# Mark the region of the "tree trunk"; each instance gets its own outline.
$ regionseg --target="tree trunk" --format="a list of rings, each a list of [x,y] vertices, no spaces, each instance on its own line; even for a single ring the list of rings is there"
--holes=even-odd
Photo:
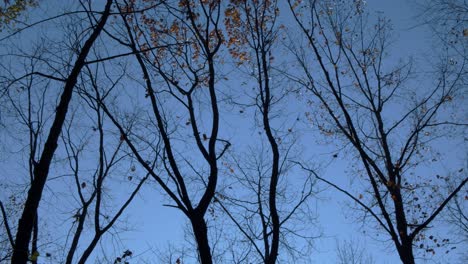
[[[85,205],[77,221],[78,221],[78,225],[71,244],[66,260],[65,264],[71,264],[73,260],[74,255],[78,246],[78,243],[82,233],[87,213],[88,205]]]
[[[398,233],[401,241],[401,247],[397,245],[398,251],[400,258],[404,264],[414,264],[415,262],[413,252],[412,244],[412,240],[408,233],[408,226],[403,202],[402,201],[403,199],[399,187],[392,187],[391,192],[393,200],[394,200],[395,212]],[[391,180],[394,181],[395,177]]]
[[[208,233],[206,223],[203,217],[204,216],[200,216],[196,215],[198,216],[192,217],[190,218],[196,242],[197,242],[198,252],[201,264],[211,264],[213,263],[212,259],[211,250],[209,244],[208,237]]]
[[[49,170],[57,145],[57,144],[72,96],[74,87],[81,71],[85,64],[85,60],[92,46],[104,27],[110,12],[112,0],[108,0],[105,7],[102,17],[92,33],[84,45],[76,61],[72,70],[65,83],[64,89],[60,99],[59,104],[56,109],[56,114],[43,149],[39,162],[34,169],[34,178],[29,189],[24,207],[23,212],[19,221],[15,244],[12,259],[12,264],[26,264],[28,260],[28,250],[30,242],[36,214],[42,195],[43,189],[47,180]]]
[[[411,243],[404,243],[406,244],[402,245],[398,251],[400,258],[401,259],[403,264],[415,264],[415,261],[413,253],[413,248]]]
[[[83,253],[81,257],[78,262],[78,264],[85,264],[87,260],[93,251],[100,239],[103,233],[96,233],[95,236],[89,245]]]

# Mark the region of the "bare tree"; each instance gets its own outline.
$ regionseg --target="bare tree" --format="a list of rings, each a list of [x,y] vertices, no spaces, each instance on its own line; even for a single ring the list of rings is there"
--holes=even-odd
[[[430,157],[442,150],[435,140],[449,140],[448,134],[463,133],[467,123],[463,120],[452,119],[447,113],[449,105],[456,102],[466,88],[461,81],[463,67],[453,71],[448,64],[440,66],[437,78],[428,83],[427,89],[421,89],[407,79],[412,72],[410,63],[391,67],[386,60],[386,51],[388,47],[388,20],[377,18],[377,23],[371,26],[364,8],[364,0],[346,4],[342,1],[287,1],[303,36],[307,45],[291,47],[303,74],[292,73],[290,77],[312,94],[311,104],[318,104],[324,111],[324,119],[316,115],[312,118],[315,126],[324,134],[339,140],[354,151],[360,165],[353,177],[364,174],[369,187],[367,192],[356,195],[317,175],[319,179],[331,185],[357,203],[384,231],[391,239],[403,263],[415,263],[414,247],[422,248],[431,253],[434,249],[426,246],[424,233],[432,224],[453,197],[465,186],[468,178],[462,175],[458,178],[456,187],[448,192],[440,188],[444,181],[437,175],[418,176],[425,168],[427,162],[436,162],[441,156]],[[436,193],[445,193],[440,200]]]
[[[437,0],[435,1],[424,1],[421,3],[415,3],[419,8],[418,21],[422,22],[422,26],[428,26],[435,37],[436,35],[434,46],[442,46],[443,50],[439,48],[441,54],[439,59],[436,63],[444,63],[448,62],[452,66],[453,70],[460,68],[465,69],[461,73],[463,79],[459,82],[466,87],[467,72],[464,65],[468,57],[467,50],[468,29],[466,26],[468,19],[468,4],[466,1],[452,0]],[[468,237],[467,219],[466,211],[463,204],[463,200],[466,200],[466,186],[460,193],[455,196],[452,202],[448,204],[447,212],[444,217],[454,228],[456,234],[461,235],[457,238],[465,242]],[[452,189],[456,188],[456,183],[447,178],[448,189]],[[466,173],[466,164],[464,169],[462,168],[457,172],[449,172],[449,174],[455,174]],[[455,241],[450,242],[455,244]]]
[[[162,156],[163,168],[156,170],[147,164],[145,155],[155,155],[155,153],[139,150],[136,144],[143,143],[147,144],[147,150],[155,149],[151,142],[142,142],[135,133],[124,129],[124,124],[120,121],[112,110],[107,107],[105,99],[98,101],[107,115],[119,130],[123,138],[139,162],[156,181],[175,204],[170,206],[181,210],[190,221],[196,242],[201,263],[212,263],[212,252],[208,238],[208,229],[205,216],[215,194],[218,180],[218,161],[230,145],[228,141],[219,138],[219,119],[217,77],[216,71],[217,55],[223,41],[219,26],[220,20],[220,1],[168,1],[139,15],[132,16],[123,14],[122,21],[128,38],[123,41],[135,56],[136,62],[144,81],[142,85],[149,101],[147,113],[150,133],[158,133],[162,140],[164,150]],[[134,2],[125,2],[119,5],[120,10],[132,10],[136,7]],[[190,136],[182,140],[188,145],[184,147],[177,143],[177,135],[181,137]],[[180,109],[174,109],[170,104],[178,104]],[[204,120],[210,120],[206,126]],[[159,14],[167,14],[166,18]]]
[[[34,177],[35,160],[37,159],[42,138],[42,131],[45,124],[46,115],[45,107],[46,109],[45,95],[49,93],[49,85],[45,84],[42,91],[38,92],[34,90],[37,79],[34,75],[19,82],[20,87],[7,89],[3,95],[4,102],[9,110],[6,110],[8,118],[12,116],[17,117],[18,124],[13,126],[8,129],[10,133],[17,133],[13,130],[22,130],[25,128],[26,135],[25,140],[27,163],[26,168],[28,181],[28,185],[32,184]],[[32,234],[31,252],[36,252],[37,248],[39,229],[39,221],[36,210],[36,216],[34,220]],[[29,62],[33,69],[36,65],[34,59],[30,59]],[[16,201],[16,197],[13,193],[9,198],[10,202]],[[16,212],[12,212],[12,207],[10,210],[10,222]],[[5,212],[4,217],[5,223],[9,222]],[[14,230],[8,227],[7,233],[12,233]],[[14,249],[14,243],[12,240],[11,249]],[[34,259],[31,262],[36,263]],[[21,210],[19,207],[15,209]]]
[[[268,187],[268,213],[263,211],[263,200],[259,201],[260,216],[262,221],[262,238],[264,245],[263,251],[261,255],[264,263],[276,263],[279,249],[280,231],[280,220],[277,205],[277,189],[280,173],[280,156],[278,142],[270,123],[270,112],[274,101],[270,85],[270,76],[271,48],[276,36],[276,30],[275,25],[277,6],[276,0],[272,2],[264,1],[260,2],[252,1],[231,1],[231,5],[226,12],[231,15],[228,17],[227,30],[230,35],[231,53],[242,61],[247,59],[249,50],[243,50],[240,44],[245,43],[253,50],[253,58],[256,71],[255,75],[258,87],[258,101],[254,103],[259,107],[263,128],[270,146],[271,156],[271,168]],[[256,195],[262,197],[261,192]],[[242,37],[245,32],[247,32],[246,36]],[[259,175],[260,180],[263,175]],[[271,220],[271,227],[269,227]]]
[[[314,182],[308,177],[298,186],[285,178],[293,177],[299,181],[299,172],[292,172],[291,153],[295,151],[293,126],[297,119],[278,121],[286,116],[279,114],[292,93],[283,83],[272,79],[281,76],[279,72],[274,71],[275,64],[280,65],[283,61],[274,58],[275,50],[278,46],[277,39],[281,26],[277,20],[280,12],[277,1],[231,1],[225,11],[225,22],[227,34],[229,38],[227,46],[237,65],[244,65],[249,69],[247,78],[255,83],[253,94],[249,96],[253,101],[239,102],[245,108],[253,108],[254,117],[259,117],[254,123],[259,123],[261,148],[249,148],[249,153],[243,156],[247,158],[234,158],[229,164],[229,172],[235,175],[234,181],[218,197],[216,201],[241,233],[240,239],[248,243],[253,254],[246,252],[238,253],[250,261],[260,261],[264,263],[276,263],[287,259],[289,253],[293,259],[300,252],[287,242],[290,237],[297,235],[305,240],[306,244],[311,242],[306,232],[298,232],[288,223],[299,214],[312,194]],[[295,196],[287,185],[302,189]],[[301,214],[303,220],[309,216]],[[246,191],[239,192],[240,188]]]
[[[51,163],[56,149],[63,124],[65,120],[69,104],[71,100],[75,84],[82,69],[85,64],[85,60],[95,41],[101,32],[109,16],[111,7],[112,0],[107,2],[102,16],[95,26],[79,53],[73,67],[65,79],[55,78],[55,80],[63,82],[64,88],[62,95],[56,109],[51,127],[43,146],[41,148],[40,158],[36,161],[35,159],[30,161],[33,166],[33,178],[28,193],[22,214],[20,218],[15,239],[14,250],[12,257],[12,262],[17,263],[27,263],[29,256],[28,250],[35,224],[37,221],[37,211],[47,179]],[[33,71],[22,78],[33,75],[37,75]],[[50,77],[54,74],[50,74],[45,77]]]
[[[114,235],[120,233],[117,229],[120,225],[116,224],[139,191],[148,177],[129,175],[119,182],[123,185],[128,185],[123,190],[116,182],[116,168],[122,168],[121,164],[130,160],[128,153],[124,153],[121,147],[123,142],[120,137],[105,129],[102,109],[97,105],[92,104],[97,100],[85,100],[90,98],[101,97],[99,85],[109,85],[111,90],[115,84],[110,76],[117,71],[118,66],[111,69],[103,63],[129,54],[103,58],[100,54],[104,51],[103,44],[110,45],[108,39],[99,36],[101,31],[111,34],[104,26],[111,12],[112,1],[108,1],[103,12],[93,11],[91,3],[76,2],[84,10],[70,11],[25,25],[1,40],[4,41],[16,34],[46,22],[62,19],[66,22],[57,26],[64,30],[59,43],[44,38],[24,45],[15,45],[14,39],[7,45],[9,53],[5,54],[1,66],[2,98],[1,121],[5,128],[1,134],[14,142],[2,144],[6,152],[15,153],[15,159],[26,159],[25,165],[28,176],[28,183],[21,182],[17,187],[7,182],[10,193],[20,193],[9,197],[10,203],[1,206],[4,226],[7,236],[2,236],[2,248],[6,244],[2,260],[21,263],[25,257],[18,253],[17,259],[12,259],[12,252],[17,248],[12,233],[17,232],[17,241],[24,235],[14,221],[23,210],[23,222],[33,221],[31,248],[24,250],[26,260],[36,264],[39,256],[43,256],[50,260],[66,263],[78,262],[84,264],[106,233],[113,229]],[[31,218],[23,208],[22,193],[24,189],[37,190],[30,192],[26,202],[42,202],[42,210],[35,209],[35,216]],[[65,228],[58,230],[51,230],[46,225],[61,218],[56,212],[67,214],[67,219],[59,223]],[[37,168],[40,158],[47,157],[49,162],[47,174]],[[65,212],[68,204],[78,202],[73,210]],[[64,245],[56,246],[48,240],[50,236],[54,242],[61,241]],[[81,118],[75,118],[81,115],[91,117],[88,123]],[[76,93],[82,96],[75,100],[71,100],[71,95]],[[65,92],[61,93],[58,88],[65,83]],[[89,131],[98,132],[97,141]],[[136,169],[134,165],[128,171],[134,175]],[[38,179],[36,174],[44,176],[44,183]],[[53,200],[60,196],[59,204],[53,204]],[[51,123],[51,133],[44,132]],[[55,136],[59,137],[54,145],[51,141]],[[91,163],[97,163],[96,168],[89,168]],[[70,166],[60,171],[62,164]],[[89,60],[93,55],[100,59]],[[58,144],[61,135],[63,145]],[[32,197],[40,191],[40,197]],[[71,223],[68,230],[65,223]],[[101,78],[108,82],[100,83]],[[39,226],[45,228],[39,232]],[[83,130],[83,125],[90,125]],[[91,224],[94,228],[86,229]],[[69,231],[62,236],[58,234]],[[66,135],[62,134],[62,127]]]

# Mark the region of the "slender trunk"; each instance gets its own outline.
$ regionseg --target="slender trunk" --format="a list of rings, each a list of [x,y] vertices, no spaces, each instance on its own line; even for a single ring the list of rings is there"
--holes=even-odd
[[[86,205],[85,205],[78,219],[78,225],[76,231],[74,235],[73,240],[67,255],[66,264],[71,264],[73,259],[74,254],[77,248],[79,240],[80,239],[87,213],[88,206]]]
[[[400,258],[404,264],[414,264],[415,262],[413,252],[412,242],[412,238],[408,234],[408,228],[404,206],[402,202],[402,196],[398,186],[394,186],[396,187],[392,187],[391,193],[394,200],[395,212],[397,227],[398,234],[400,238],[401,244],[398,248],[397,244],[398,251]]]
[[[197,244],[199,257],[202,264],[211,264],[213,263],[212,259],[211,250],[209,245],[208,236],[208,232],[205,220],[204,220],[203,216],[197,216],[199,215],[190,218],[190,219]]]
[[[87,260],[93,251],[100,239],[103,233],[96,233],[93,239],[86,249],[83,253],[81,257],[78,262],[78,264],[85,264]]]
[[[271,95],[269,79],[269,67],[267,61],[267,51],[261,51],[261,60],[264,78],[264,88],[265,96],[263,104],[263,126],[269,141],[272,153],[272,165],[269,192],[269,202],[270,214],[272,222],[272,228],[271,232],[272,234],[271,247],[269,256],[266,255],[265,264],[275,264],[276,262],[279,251],[280,229],[280,222],[278,213],[276,197],[277,195],[277,187],[279,179],[279,148],[274,136],[270,123],[269,112],[271,105]]]
[[[84,45],[76,61],[72,70],[65,83],[64,89],[60,99],[59,104],[56,109],[56,114],[43,149],[39,162],[34,169],[34,178],[29,189],[24,207],[23,212],[19,221],[12,261],[13,264],[26,264],[28,260],[28,250],[34,225],[36,213],[42,196],[43,189],[47,180],[49,170],[57,145],[57,144],[72,96],[74,87],[76,85],[78,77],[85,64],[85,60],[92,46],[104,27],[110,12],[112,0],[108,0],[106,4],[105,9],[101,18],[94,30]]]

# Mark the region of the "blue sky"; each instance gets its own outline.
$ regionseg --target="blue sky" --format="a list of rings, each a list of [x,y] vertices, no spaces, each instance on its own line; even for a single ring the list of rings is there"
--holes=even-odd
[[[158,263],[154,256],[159,251],[165,253],[169,244],[180,246],[186,243],[186,228],[188,223],[182,213],[174,209],[161,205],[168,202],[157,185],[152,180],[143,190],[126,213],[129,225],[124,228],[130,231],[116,234],[119,242],[115,245],[110,243],[111,239],[103,239],[103,247],[122,249],[131,249],[136,257],[140,257],[139,261],[145,260],[149,263]],[[316,234],[324,234],[319,238],[315,240],[311,258],[312,263],[322,264],[336,263],[336,242],[351,241],[365,248],[366,253],[373,257],[376,264],[386,264],[399,263],[399,259],[392,243],[388,241],[388,237],[376,237],[368,234],[373,232],[356,221],[355,215],[350,215],[349,207],[353,206],[347,198],[330,188],[320,187],[323,191],[311,202],[317,213],[318,219],[317,225],[312,228]],[[393,38],[394,42],[390,50],[391,62],[397,62],[414,56],[420,72],[424,72],[426,64],[430,58],[432,47],[431,34],[426,27],[417,26],[415,6],[412,1],[396,0],[392,1],[368,0],[367,5],[371,13],[377,13],[391,19],[394,30]],[[350,186],[351,181],[347,176],[349,165],[345,160],[340,159],[320,168],[324,177],[342,186]],[[64,212],[64,208],[50,209],[62,200],[51,191],[47,194],[53,199],[41,204],[44,215],[48,214],[46,207],[61,215],[56,218],[51,213],[48,217],[54,218],[44,224],[52,228],[62,224],[68,224],[70,219]],[[244,142],[255,141],[255,137],[248,127],[237,126],[236,122],[240,122],[245,119],[239,118],[229,126],[225,133],[229,137],[239,136],[245,138]],[[2,160],[1,169],[13,176],[23,161],[17,162],[8,168],[6,164],[13,162],[14,156]],[[303,155],[308,156],[329,157],[335,150],[328,147],[322,147],[316,152],[312,153],[305,150]],[[60,31],[59,26],[50,31],[49,27],[44,27],[34,32],[39,35],[55,36],[55,30]],[[466,148],[458,152],[454,151],[454,163],[461,163],[456,157],[466,155]],[[427,263],[443,263],[444,259],[440,260],[437,255],[434,260],[428,260]],[[451,254],[454,262],[457,258],[456,253]],[[63,207],[73,207],[72,201]],[[442,228],[439,232],[449,232],[450,230]],[[60,167],[52,173],[60,174]],[[95,6],[99,6],[102,1],[97,1]],[[140,98],[144,91],[138,91]],[[438,170],[442,169],[437,167],[429,169]],[[23,35],[26,39],[31,36]],[[450,167],[454,164],[445,164]]]

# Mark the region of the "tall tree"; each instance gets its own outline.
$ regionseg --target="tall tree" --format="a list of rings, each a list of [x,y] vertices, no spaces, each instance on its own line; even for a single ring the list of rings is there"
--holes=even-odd
[[[256,105],[259,107],[263,128],[270,146],[271,156],[271,169],[269,177],[268,196],[268,213],[262,212],[261,215],[264,228],[263,232],[264,251],[262,255],[264,263],[273,264],[278,258],[281,222],[277,206],[277,190],[280,174],[280,153],[276,135],[270,123],[271,113],[271,109],[274,102],[270,80],[270,63],[272,59],[271,49],[276,37],[276,27],[275,25],[278,9],[276,1],[231,1],[231,6],[225,11],[228,15],[226,25],[229,36],[230,34],[231,53],[242,61],[249,59],[247,55],[249,51],[242,50],[242,44],[246,44],[252,49],[254,65],[256,70],[255,74],[255,78],[257,82],[258,95]],[[266,225],[271,221],[271,230],[266,229]],[[266,234],[271,233],[271,238]]]
[[[435,142],[436,138],[448,140],[449,133],[464,133],[467,124],[462,120],[454,119],[448,113],[447,106],[456,102],[465,88],[462,78],[463,68],[452,69],[450,64],[443,65],[439,70],[437,78],[428,83],[425,90],[407,80],[411,73],[411,63],[392,67],[386,58],[389,32],[388,20],[379,17],[376,24],[371,26],[362,1],[347,3],[343,1],[289,1],[289,5],[298,26],[302,31],[306,45],[292,48],[303,74],[292,73],[291,77],[312,94],[310,103],[319,105],[324,111],[324,119],[316,115],[312,117],[313,122],[324,134],[335,138],[351,148],[360,165],[353,176],[364,175],[369,185],[368,192],[356,195],[321,177],[317,177],[348,196],[370,215],[391,239],[403,263],[415,264],[414,247],[423,248],[432,253],[435,249],[426,247],[424,233],[434,222],[449,202],[465,185],[468,180],[466,176],[460,175],[455,188],[445,193],[440,187],[443,183],[441,176],[431,174],[426,162],[436,162],[439,157],[430,157],[429,148],[433,149],[433,155],[444,150]],[[428,174],[424,177],[417,176],[422,173]],[[435,192],[444,193],[441,198]]]
[[[34,178],[34,173],[35,161],[38,156],[40,149],[42,130],[45,125],[45,121],[47,113],[46,108],[45,98],[49,91],[50,86],[46,84],[40,92],[35,90],[35,86],[37,82],[37,76],[32,75],[22,80],[18,80],[19,85],[8,87],[3,94],[3,101],[5,108],[9,108],[9,115],[16,117],[19,122],[17,125],[12,125],[7,129],[16,130],[21,130],[25,129],[25,138],[27,163],[26,168],[28,181],[30,185]],[[32,235],[31,252],[37,251],[37,247],[39,230],[39,221],[37,216],[34,221]],[[9,215],[10,221],[15,218],[13,216],[17,214],[20,210],[18,207],[14,212],[10,205]],[[14,193],[9,196],[9,204],[15,204],[17,199],[20,200]],[[32,58],[28,58],[31,68],[35,68],[37,63]],[[13,238],[10,238],[11,242],[11,249],[14,250],[14,245]],[[5,213],[4,218],[5,223],[9,222]],[[14,230],[10,229],[6,231],[11,234]],[[26,69],[28,72],[30,69]]]
[[[279,51],[278,34],[283,27],[278,22],[280,9],[277,1],[245,1],[231,1],[225,10],[225,25],[228,38],[227,44],[229,51],[238,66],[244,65],[248,70],[245,78],[255,86],[251,91],[244,91],[252,101],[241,98],[242,102],[237,102],[247,108],[254,108],[253,115],[255,124],[260,124],[259,139],[261,147],[251,147],[243,158],[234,158],[231,166],[231,173],[236,176],[229,186],[236,191],[229,194],[229,189],[222,193],[216,201],[241,233],[241,240],[246,240],[256,256],[243,252],[249,260],[257,259],[263,263],[276,263],[288,259],[287,254],[297,255],[298,251],[291,250],[288,241],[294,234],[295,228],[288,224],[302,209],[312,194],[314,182],[309,178],[301,179],[296,174],[304,174],[292,170],[292,152],[296,151],[293,128],[296,118],[288,118],[278,113],[287,107],[287,101],[291,99],[292,90],[288,86],[278,81],[282,74],[274,69],[285,62],[274,57]],[[299,195],[287,194],[293,189],[287,189],[288,185],[297,187],[294,182],[303,180]],[[302,236],[308,244],[310,237],[304,232]],[[237,191],[243,187],[245,192]],[[236,182],[242,184],[236,188]],[[295,178],[288,182],[287,178]]]
[[[56,149],[61,131],[63,126],[76,82],[81,71],[85,64],[86,58],[94,43],[103,29],[110,14],[112,0],[108,0],[104,10],[100,19],[93,29],[89,37],[84,44],[69,75],[64,81],[64,89],[58,105],[56,111],[53,123],[50,129],[49,134],[44,144],[40,158],[34,168],[34,178],[31,184],[20,220],[18,226],[12,259],[12,263],[17,263],[19,264],[28,262],[28,251],[31,235],[36,217],[36,213],[42,196],[42,192],[46,183],[49,172],[50,165]]]
[[[135,131],[125,131],[125,126],[107,106],[104,100],[99,101],[108,116],[120,131],[123,139],[128,145],[139,162],[156,181],[175,204],[170,206],[180,209],[190,222],[198,250],[199,260],[203,263],[213,263],[212,250],[210,246],[207,222],[205,216],[215,194],[218,180],[218,161],[231,144],[219,137],[219,123],[220,123],[217,80],[217,54],[223,42],[220,26],[220,16],[221,12],[220,1],[197,1],[181,0],[162,2],[159,6],[139,15],[122,15],[122,22],[128,37],[123,42],[132,52],[144,81],[145,96],[149,101],[147,106],[148,124],[152,124],[145,133],[157,133],[162,139],[163,155],[162,153],[163,168],[156,170],[147,164],[146,157],[156,155],[136,146],[140,143],[147,144],[146,150],[156,148],[151,142],[142,142]],[[120,6],[120,10],[134,10],[138,3],[126,2]],[[175,135],[184,135],[186,146],[178,144]],[[179,108],[170,107],[177,103]],[[209,120],[207,125],[204,120]]]

